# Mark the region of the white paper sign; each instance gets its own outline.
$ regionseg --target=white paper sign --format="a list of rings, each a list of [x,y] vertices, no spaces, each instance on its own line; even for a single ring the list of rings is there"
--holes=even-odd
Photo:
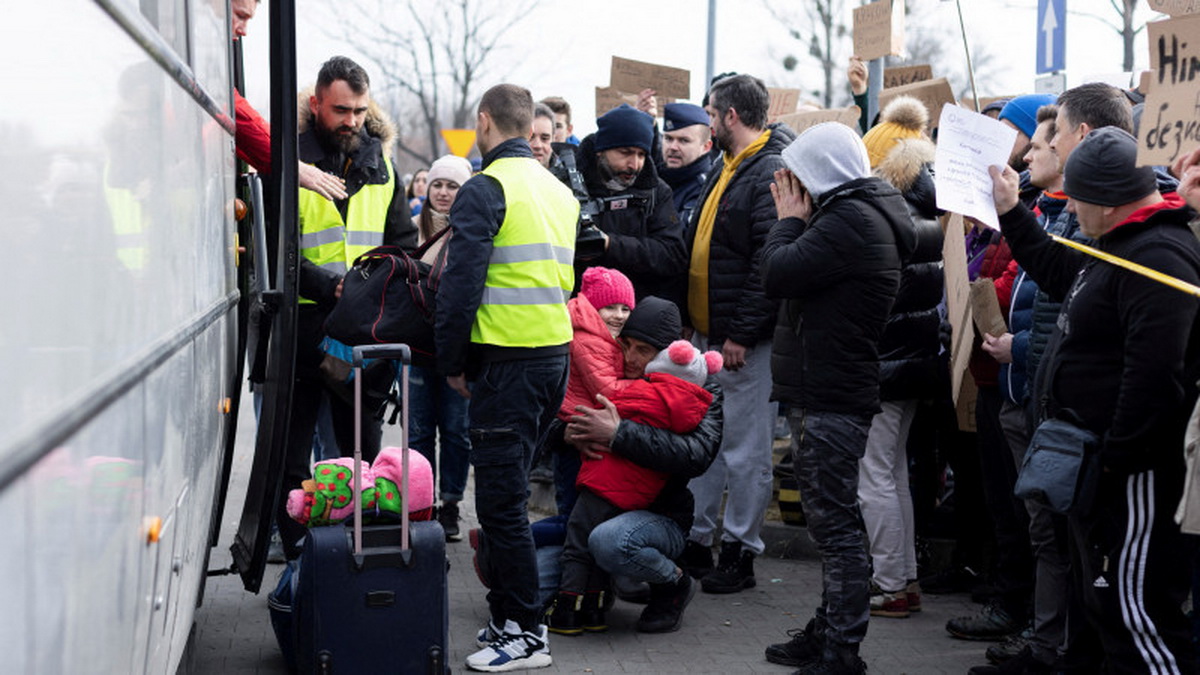
[[[998,217],[994,205],[992,180],[988,172],[988,166],[1006,166],[1016,138],[1016,130],[996,120],[952,104],[945,104],[941,111],[935,160],[935,185],[938,207],[946,211],[973,217],[994,229],[999,229]]]

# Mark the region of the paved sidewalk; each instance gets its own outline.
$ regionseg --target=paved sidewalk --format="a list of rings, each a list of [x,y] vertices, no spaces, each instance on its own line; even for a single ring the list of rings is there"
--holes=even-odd
[[[721,596],[697,593],[678,632],[658,635],[639,634],[632,628],[642,607],[618,601],[609,617],[610,631],[576,637],[551,636],[553,665],[536,673],[789,673],[791,669],[766,662],[762,651],[767,644],[787,640],[786,629],[804,625],[820,598],[820,563],[803,529],[768,521],[764,534],[769,550],[755,562],[758,587],[738,594]],[[269,566],[259,595],[244,592],[239,576],[210,577],[202,606],[196,613],[196,634],[190,669],[193,673],[230,675],[287,673],[270,627],[265,594],[273,587],[281,565]],[[907,619],[872,619],[862,653],[873,674],[962,673],[982,662],[986,644],[951,639],[944,630],[946,619],[978,611],[966,595],[925,596],[924,611]],[[473,636],[486,620],[485,591],[474,574],[470,547],[465,541],[446,545],[450,562],[450,664],[454,672],[467,672],[462,663],[474,649]],[[219,547],[212,552],[211,569],[230,565],[229,547],[240,513],[253,447],[253,415],[248,405],[243,411],[239,443]],[[463,528],[475,527],[472,487],[468,486]],[[398,435],[385,428],[385,443],[398,443]]]

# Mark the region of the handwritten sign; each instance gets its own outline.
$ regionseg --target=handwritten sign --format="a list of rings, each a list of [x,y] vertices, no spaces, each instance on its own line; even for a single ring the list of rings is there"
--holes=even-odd
[[[945,234],[943,242],[944,275],[948,318],[951,328],[950,360],[952,383],[952,395],[957,405],[969,362],[973,344],[972,313],[963,216],[953,212],[943,219]]]
[[[1150,9],[1173,16],[1180,16],[1190,14],[1200,13],[1200,0],[1149,0]]]
[[[956,102],[954,95],[947,78],[938,78],[933,80],[924,81],[882,90],[879,96],[879,109],[883,110],[891,100],[897,96],[904,95],[911,96],[921,101],[928,109],[931,122],[931,128],[936,128],[939,123],[939,114],[944,104]]]
[[[1006,165],[1016,139],[1016,129],[981,114],[953,105],[947,105],[941,110],[937,148],[935,156],[935,186],[938,208],[973,217],[996,230],[1000,229],[993,198],[993,183],[987,167]]]
[[[883,78],[883,88],[887,89],[930,80],[932,79],[932,67],[927,64],[909,66],[885,68]]]
[[[768,122],[776,122],[780,116],[790,114],[796,112],[802,90],[796,89],[768,88],[769,99]]]
[[[1197,107],[1200,103],[1200,14],[1149,23],[1148,28],[1152,70],[1149,89],[1140,127],[1137,162],[1139,166],[1170,165],[1181,153],[1189,151],[1200,142],[1200,118]]]
[[[861,110],[857,105],[842,109],[828,109],[794,113],[780,116],[776,121],[785,124],[798,134],[802,131],[817,124],[825,122],[840,122],[857,131]]]
[[[597,118],[612,109],[618,107],[623,103],[635,107],[637,102],[637,94],[626,93],[611,87],[596,87],[596,96],[595,109]],[[674,102],[673,98],[661,96],[656,96],[657,108],[658,115],[661,117],[665,105]]]
[[[663,105],[661,98],[666,97],[673,99],[690,99],[690,74],[688,70],[642,62],[613,56],[610,77],[610,87],[623,92],[639,92],[647,88],[654,89],[660,99],[658,104]]]
[[[893,0],[879,0],[853,10],[853,44],[855,56],[865,61],[879,58],[890,55],[902,55],[904,48],[904,11],[902,3],[898,12],[893,10]]]

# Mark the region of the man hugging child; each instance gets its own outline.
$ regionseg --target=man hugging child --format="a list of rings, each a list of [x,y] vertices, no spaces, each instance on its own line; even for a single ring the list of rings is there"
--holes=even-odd
[[[595,266],[584,272],[579,295],[567,304],[574,327],[569,382],[559,418],[568,422],[578,406],[595,408],[598,394],[610,399],[621,418],[683,434],[696,429],[712,402],[712,395],[702,387],[708,376],[721,368],[721,355],[715,351],[702,354],[686,341],[676,340],[681,332],[678,310],[670,302],[654,297],[643,298],[643,308],[637,313],[641,325],[626,325],[636,301],[631,283],[620,271]],[[551,632],[568,635],[605,630],[604,595],[611,584],[607,574],[596,565],[588,549],[588,536],[597,525],[627,511],[645,509],[653,503],[668,480],[667,474],[644,468],[612,452],[585,455],[575,483],[580,493],[568,519],[560,589],[546,621]]]

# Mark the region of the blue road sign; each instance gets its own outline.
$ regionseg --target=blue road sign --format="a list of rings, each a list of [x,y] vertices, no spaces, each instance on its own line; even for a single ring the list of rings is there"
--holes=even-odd
[[[1037,49],[1036,74],[1065,70],[1065,25],[1066,21],[1065,0],[1039,0],[1037,15]]]

